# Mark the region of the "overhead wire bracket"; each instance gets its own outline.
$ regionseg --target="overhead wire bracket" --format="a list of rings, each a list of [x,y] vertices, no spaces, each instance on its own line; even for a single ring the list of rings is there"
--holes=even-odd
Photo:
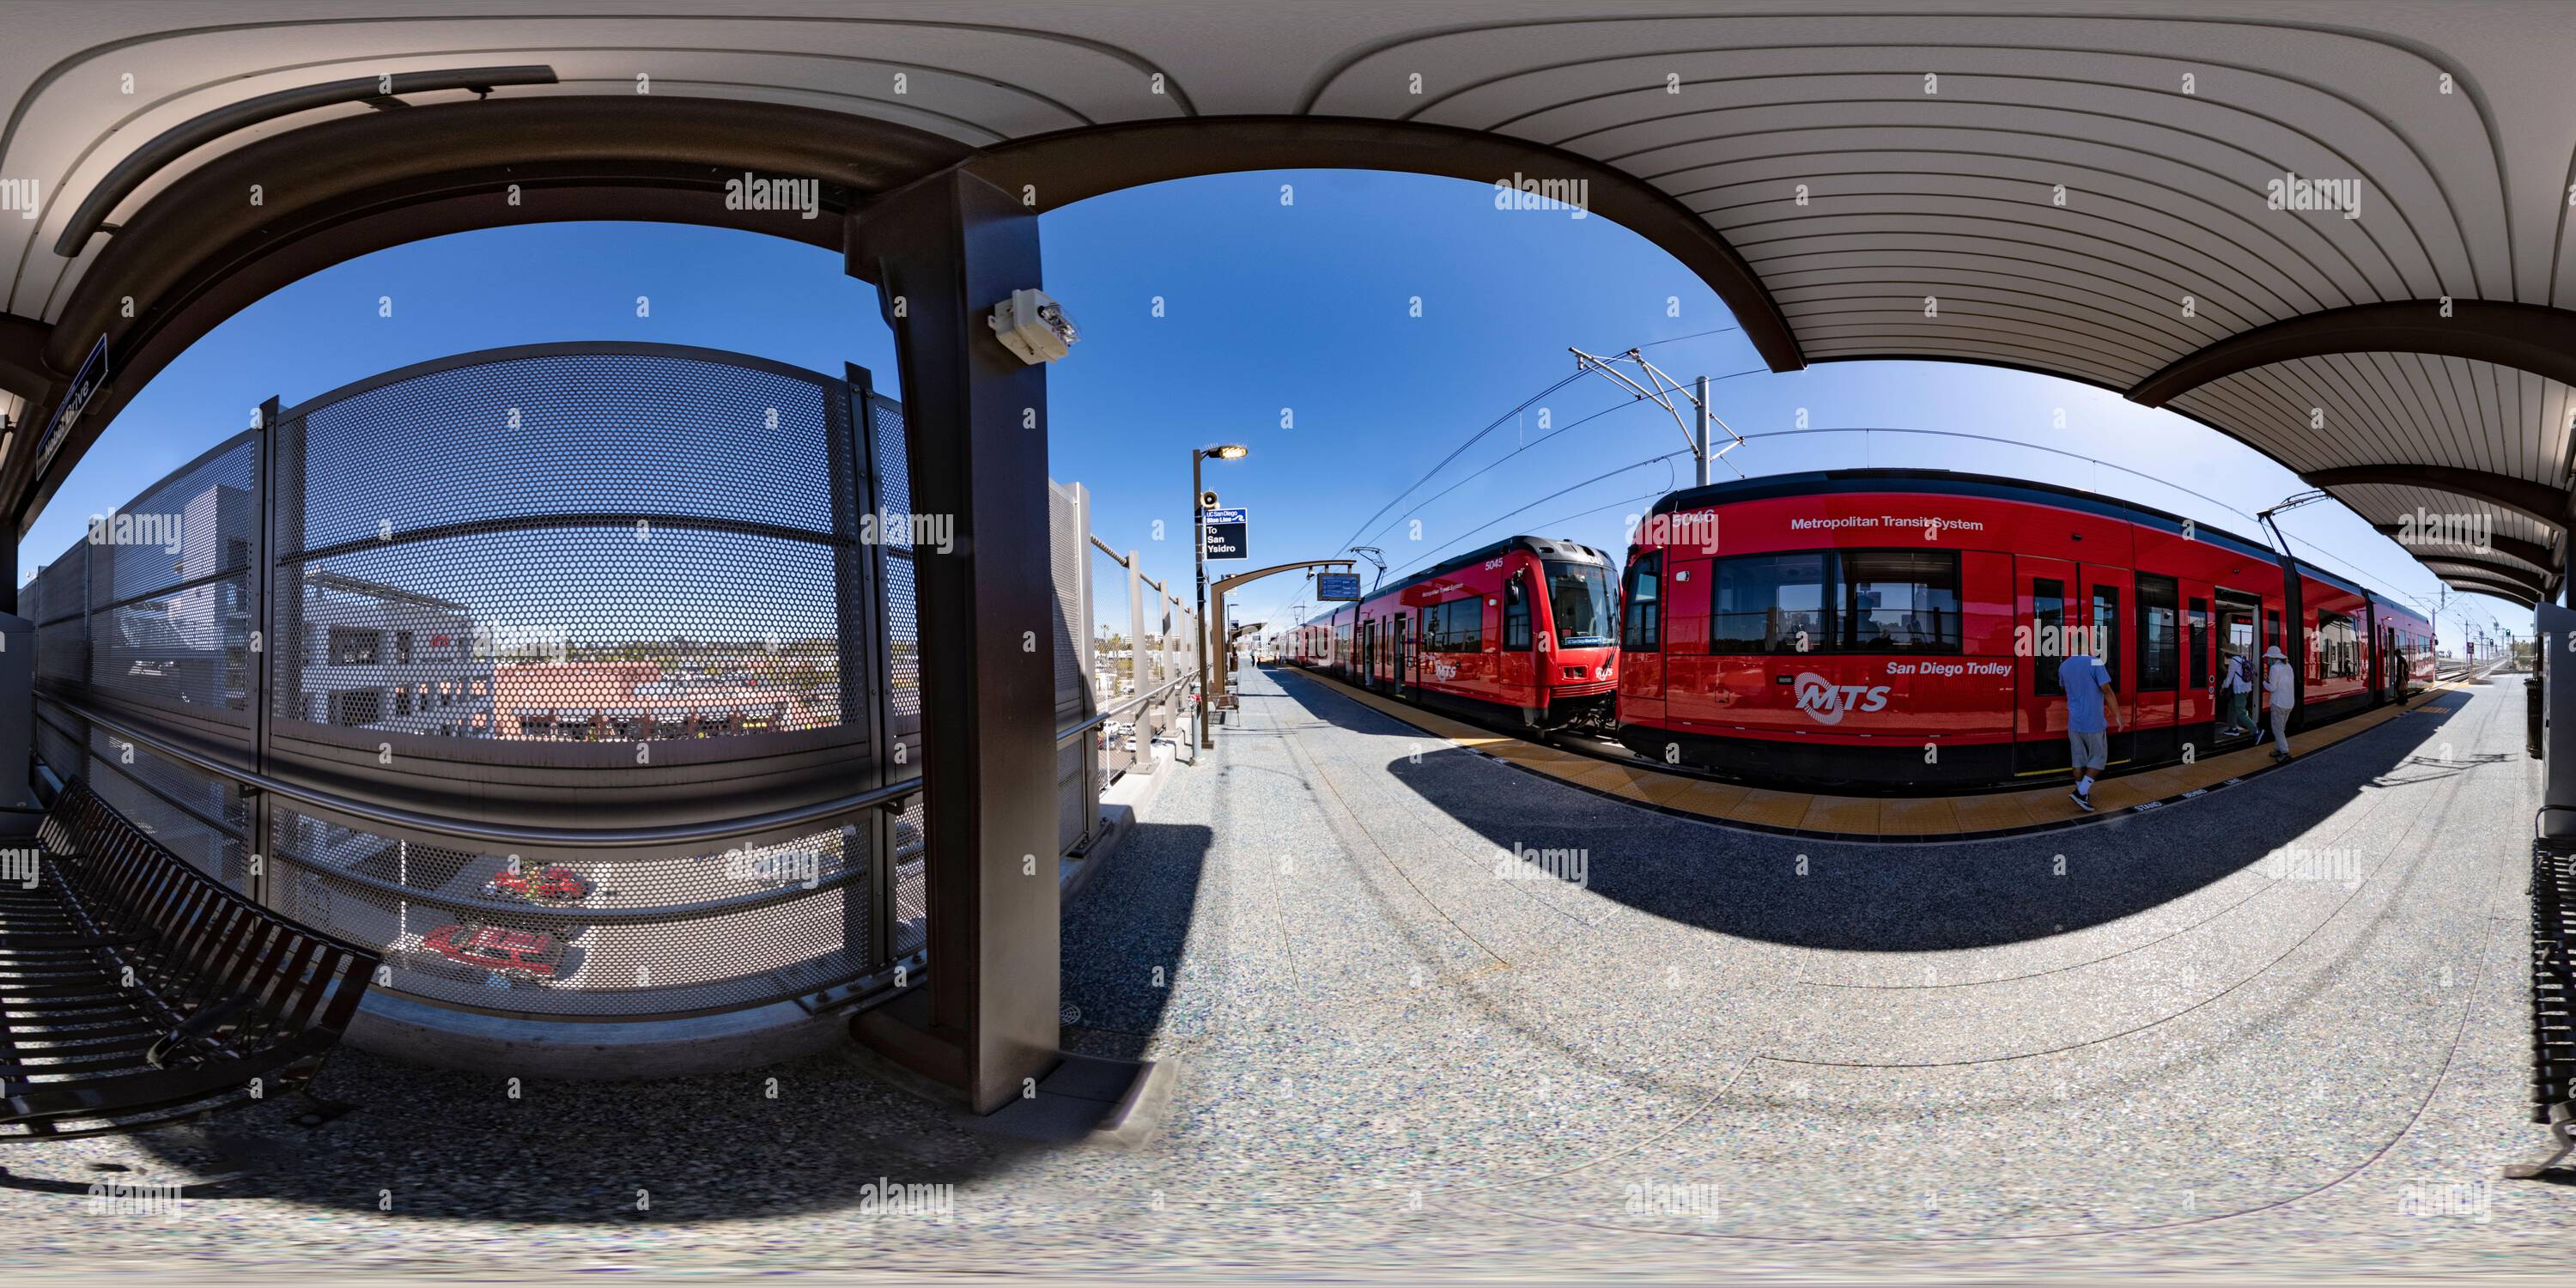
[[[1640,348],[1634,347],[1621,354],[1605,357],[1568,346],[1578,361],[1578,371],[1594,371],[1631,392],[1634,397],[1655,403],[1669,414],[1694,453],[1700,448],[1689,425],[1672,399],[1675,394],[1725,432],[1730,441],[1710,452],[1711,459],[1721,459],[1746,441],[1686,386],[1643,357]],[[1618,364],[1632,364],[1645,379],[1643,384],[1619,368]],[[1741,469],[1727,462],[1740,478],[1747,477]]]

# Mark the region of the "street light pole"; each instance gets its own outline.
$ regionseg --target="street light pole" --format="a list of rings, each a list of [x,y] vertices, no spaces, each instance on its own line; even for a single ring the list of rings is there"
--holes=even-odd
[[[1226,638],[1222,623],[1214,624],[1213,632],[1207,618],[1207,579],[1205,571],[1206,522],[1202,470],[1202,462],[1209,457],[1225,460],[1241,459],[1249,449],[1239,444],[1224,444],[1192,450],[1192,499],[1195,578],[1196,582],[1199,703],[1197,717],[1200,749],[1212,749],[1214,745],[1208,703],[1210,690],[1209,645],[1211,634],[1221,640]]]
[[[1192,449],[1192,490],[1194,565],[1196,586],[1195,651],[1198,656],[1198,702],[1195,720],[1201,749],[1213,748],[1212,733],[1208,726],[1209,714],[1206,705],[1209,681],[1206,647],[1205,515],[1203,506],[1202,463],[1207,452],[1203,449]]]

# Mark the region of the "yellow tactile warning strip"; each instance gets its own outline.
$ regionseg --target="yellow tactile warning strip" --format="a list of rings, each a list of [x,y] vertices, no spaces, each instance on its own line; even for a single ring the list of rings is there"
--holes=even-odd
[[[1941,797],[1865,797],[1773,790],[1707,780],[1548,747],[1365,691],[1312,671],[1298,670],[1307,679],[1448,742],[1583,789],[1677,815],[1752,829],[1823,839],[1905,842],[1981,839],[2096,822],[2198,796],[2274,768],[2267,751],[2255,748],[2098,780],[2092,793],[2097,812],[2086,814],[2069,799],[2064,779],[2026,790]],[[2296,734],[2291,741],[2302,756],[2367,731],[2467,685],[2447,681],[2430,687],[2401,707],[2383,707]]]

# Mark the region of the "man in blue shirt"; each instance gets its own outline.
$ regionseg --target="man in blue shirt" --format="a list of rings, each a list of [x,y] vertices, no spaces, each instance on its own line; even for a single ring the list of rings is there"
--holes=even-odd
[[[2077,780],[2071,798],[2084,812],[2094,811],[2088,795],[2095,778],[2107,764],[2107,736],[2105,716],[2125,729],[2125,717],[2118,704],[2107,667],[2101,658],[2091,653],[2075,653],[2060,662],[2057,676],[2067,701],[2067,725],[2071,761]]]

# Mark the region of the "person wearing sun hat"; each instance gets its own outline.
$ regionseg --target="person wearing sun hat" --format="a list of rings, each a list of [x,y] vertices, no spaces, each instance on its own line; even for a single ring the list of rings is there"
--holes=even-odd
[[[2276,763],[2291,760],[2286,727],[2297,697],[2297,681],[2293,670],[2280,646],[2276,644],[2267,648],[2264,654],[2266,664],[2266,685],[2269,696],[2270,731],[2274,744],[2271,754]]]

